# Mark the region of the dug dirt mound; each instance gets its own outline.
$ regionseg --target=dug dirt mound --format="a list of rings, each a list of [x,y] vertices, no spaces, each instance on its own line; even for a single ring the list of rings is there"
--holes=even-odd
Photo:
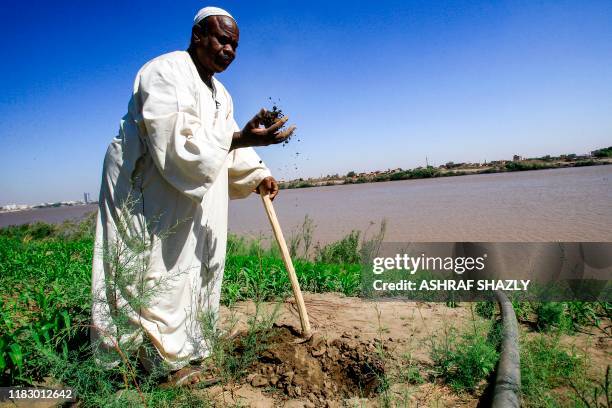
[[[274,387],[289,397],[294,398],[304,397],[313,400],[328,400],[355,397],[370,397],[376,395],[381,389],[385,372],[383,360],[377,350],[375,341],[363,341],[347,337],[329,341],[316,333],[309,341],[301,342],[299,336],[288,327],[275,327],[269,332],[265,342],[266,346],[250,369],[247,380],[253,387]]]

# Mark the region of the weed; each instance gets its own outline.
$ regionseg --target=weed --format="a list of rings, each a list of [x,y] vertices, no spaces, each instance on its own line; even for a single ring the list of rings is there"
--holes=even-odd
[[[499,339],[495,336],[487,336],[493,328],[493,322],[486,322],[480,324],[473,330],[460,333],[452,327],[444,333],[441,340],[437,341],[432,339],[431,354],[436,374],[441,377],[456,390],[465,390],[472,391],[492,372],[498,359],[498,353],[497,348]]]
[[[312,243],[314,227],[314,223],[312,219],[307,215],[306,215],[300,229],[297,233],[293,233],[290,239],[289,247],[291,258],[299,257],[300,247],[302,248],[301,255],[301,259],[308,259]]]
[[[567,323],[565,317],[565,304],[561,302],[544,302],[539,304],[536,310],[537,316],[537,320],[536,325],[539,330],[550,330],[553,328],[565,328]]]
[[[421,384],[425,382],[417,363],[413,358],[410,352],[406,352],[408,353],[403,354],[401,359],[402,361],[402,366],[399,372],[398,377],[401,382],[412,384]]]
[[[491,301],[478,301],[475,306],[475,310],[476,314],[477,314],[483,318],[487,319],[491,319],[495,313],[496,307],[495,303]]]
[[[339,241],[327,245],[322,247],[317,246],[315,249],[316,250],[316,254],[315,258],[317,263],[326,263],[355,264],[360,262],[359,247],[359,243],[360,231],[352,231],[351,233]]]
[[[558,335],[546,335],[540,334],[529,340],[522,339],[520,356],[521,360],[521,389],[524,406],[539,406],[555,404],[556,398],[554,390],[559,387],[567,385],[569,381],[575,380],[585,362],[583,357],[579,356],[574,350],[566,350],[560,344]]]
[[[610,387],[610,366],[608,364],[604,378],[601,382],[597,382],[591,386],[577,385],[574,382],[570,381],[570,385],[574,391],[577,398],[588,408],[608,408],[612,406],[612,391]]]
[[[513,300],[512,303],[516,316],[519,321],[523,321],[528,320],[530,316],[533,312],[533,308],[532,303],[523,301],[517,301]]]
[[[203,314],[201,320],[203,331],[203,335],[211,351],[209,362],[215,367],[223,383],[234,381],[245,375],[248,368],[252,365],[265,349],[270,335],[270,330],[277,317],[280,306],[279,302],[271,312],[264,312],[261,302],[255,301],[255,313],[247,319],[247,330],[241,334],[237,340],[225,335],[235,330],[235,321],[230,323],[228,328],[223,331],[218,330],[215,314]]]

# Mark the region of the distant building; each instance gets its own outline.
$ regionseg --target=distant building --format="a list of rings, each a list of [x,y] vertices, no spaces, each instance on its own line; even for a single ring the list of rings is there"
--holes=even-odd
[[[518,162],[523,160],[523,158],[522,157],[518,155],[514,155],[512,161],[514,162]]]
[[[504,160],[499,160],[495,161],[491,161],[489,164],[493,166],[502,166],[506,164],[506,161]]]
[[[0,211],[4,211],[8,212],[26,210],[31,208],[31,206],[22,204],[11,204],[0,207]]]
[[[91,200],[90,193],[85,192],[84,195],[84,203],[86,204],[90,202]]]

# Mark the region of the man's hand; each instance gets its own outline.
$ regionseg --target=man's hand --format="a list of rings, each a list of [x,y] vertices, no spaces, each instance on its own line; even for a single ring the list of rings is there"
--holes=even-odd
[[[279,189],[278,184],[274,177],[268,176],[262,180],[255,191],[255,192],[259,193],[263,187],[264,193],[269,193],[270,199],[274,201],[274,199],[278,193]]]
[[[277,120],[269,128],[259,127],[264,124],[263,119],[266,113],[266,109],[261,109],[260,112],[251,119],[240,132],[234,133],[230,150],[243,147],[260,146],[266,146],[283,142],[292,135],[296,127],[292,125],[287,129],[281,132],[280,130],[289,118],[286,116]]]

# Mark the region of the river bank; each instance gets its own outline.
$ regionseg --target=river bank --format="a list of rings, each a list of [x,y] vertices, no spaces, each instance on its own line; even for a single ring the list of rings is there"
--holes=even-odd
[[[404,170],[400,168],[386,171],[378,171],[357,174],[351,171],[345,176],[336,175],[312,179],[302,179],[280,182],[280,189],[293,189],[350,184],[357,184],[441,177],[452,177],[469,175],[552,169],[558,169],[604,165],[612,164],[612,158],[605,158],[593,158],[578,160],[527,160],[503,161],[492,162],[488,164],[473,163],[465,164],[455,164],[451,162],[437,167],[430,166]]]

